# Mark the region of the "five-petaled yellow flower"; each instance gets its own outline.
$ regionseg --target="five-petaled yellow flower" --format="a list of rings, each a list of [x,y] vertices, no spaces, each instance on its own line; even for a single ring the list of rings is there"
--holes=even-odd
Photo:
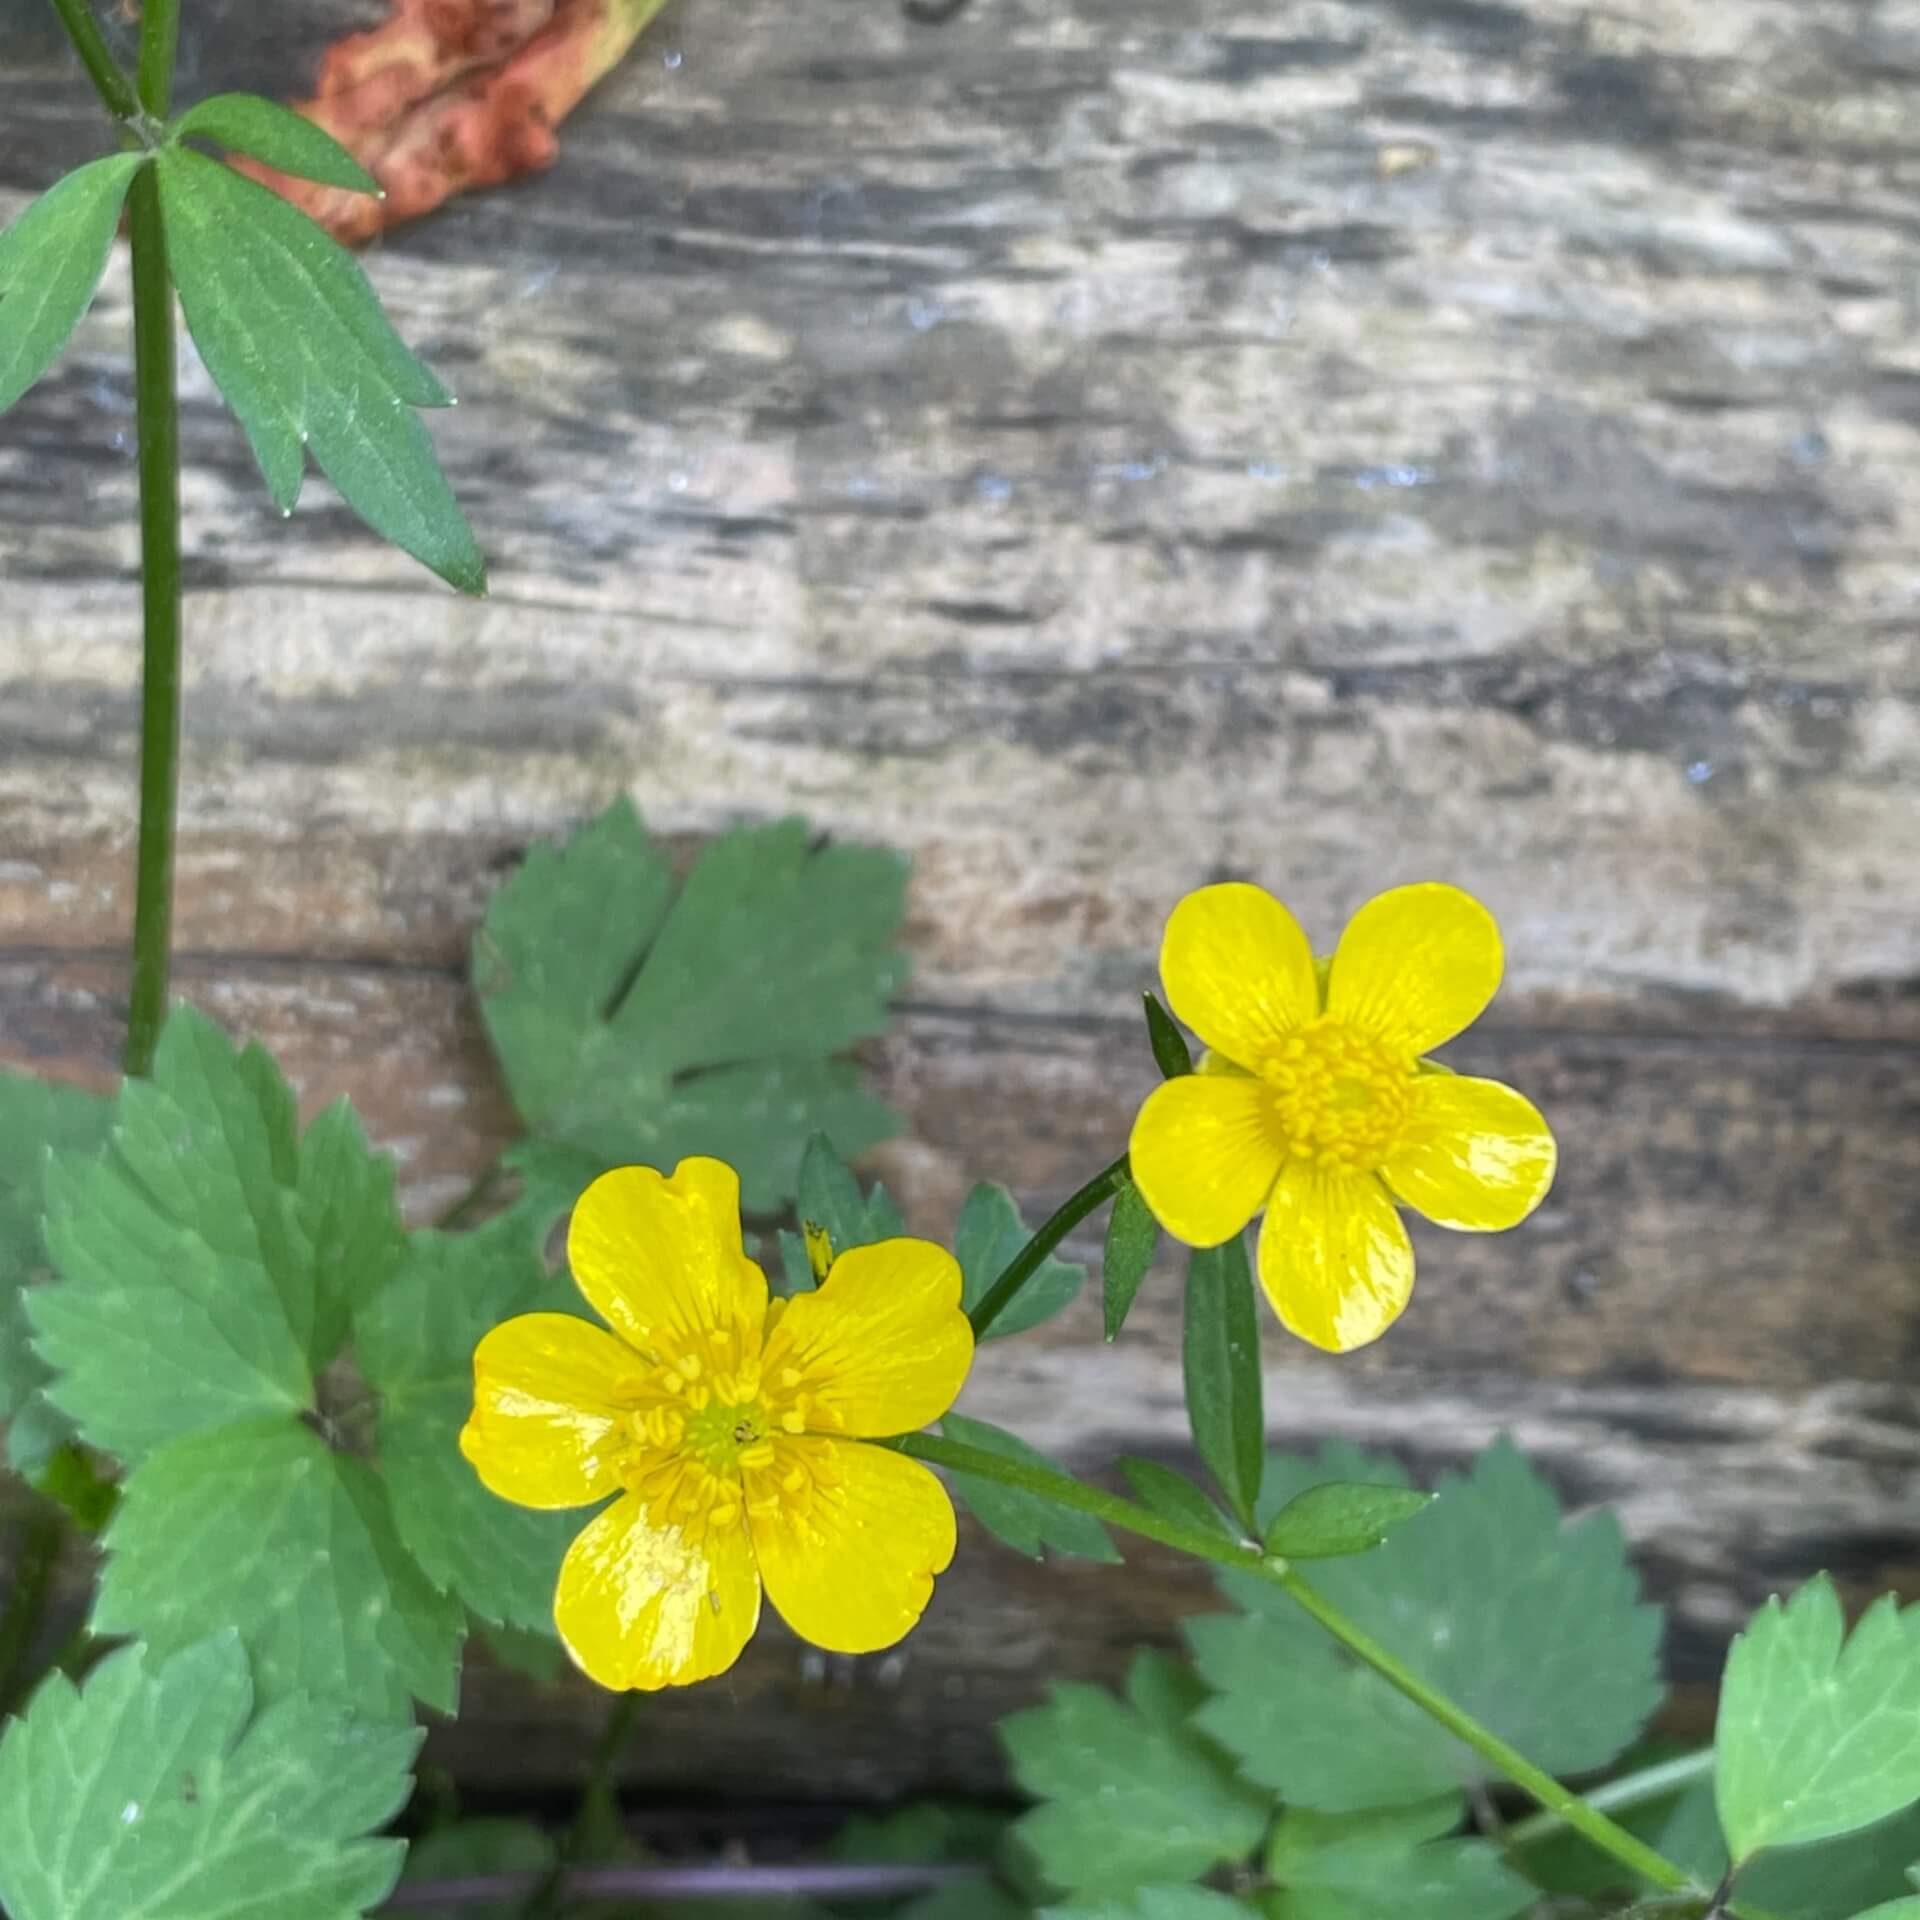
[[[1293,915],[1261,887],[1239,883],[1208,886],[1180,901],[1165,928],[1160,967],[1171,1008],[1209,1048],[1196,1073],[1166,1081],[1143,1104],[1129,1143],[1133,1175],[1150,1208],[1172,1235],[1196,1247],[1228,1241],[1264,1208],[1258,1263],[1263,1287],[1285,1326],[1328,1351],[1347,1351],[1377,1338],[1403,1310],[1413,1285],[1414,1255],[1395,1200],[1448,1228],[1486,1232],[1515,1226],[1541,1202],[1553,1179],[1557,1148],[1542,1116],[1522,1095],[1495,1081],[1459,1076],[1421,1057],[1467,1028],[1491,1000],[1502,974],[1502,944],[1492,916],[1466,893],[1438,883],[1400,887],[1372,899],[1350,919],[1330,963],[1319,964]]]
[[[576,1538],[561,1569],[555,1604],[556,1627],[575,1662],[605,1687],[649,1689],[691,1683],[729,1668],[756,1627],[763,1588],[795,1632],[826,1649],[857,1654],[893,1645],[915,1625],[955,1548],[954,1508],[939,1481],[919,1462],[864,1441],[920,1428],[949,1410],[970,1367],[973,1345],[954,1257],[931,1243],[902,1238],[840,1254],[818,1291],[770,1304],[765,1274],[743,1251],[737,1175],[718,1160],[690,1157],[669,1178],[642,1166],[606,1173],[580,1197],[569,1228],[568,1259],[578,1287],[612,1332],[566,1314],[528,1314],[493,1328],[475,1351],[475,1406],[461,1448],[492,1492],[527,1507],[567,1509],[619,1494]]]

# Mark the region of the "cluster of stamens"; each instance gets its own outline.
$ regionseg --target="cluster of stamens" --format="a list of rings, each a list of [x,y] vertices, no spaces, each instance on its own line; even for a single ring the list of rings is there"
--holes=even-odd
[[[1323,1018],[1281,1040],[1254,1068],[1268,1090],[1275,1132],[1288,1155],[1330,1170],[1357,1172],[1376,1170],[1385,1160],[1408,1115],[1412,1101],[1414,1064],[1399,1058],[1370,1035]]]
[[[816,1380],[786,1352],[762,1351],[760,1328],[737,1324],[684,1335],[658,1334],[645,1353],[652,1365],[631,1387],[628,1423],[632,1444],[625,1463],[626,1485],[644,1498],[655,1524],[677,1526],[690,1537],[737,1525],[744,1513],[803,1520],[814,1502],[839,1484],[826,1438],[845,1421]]]

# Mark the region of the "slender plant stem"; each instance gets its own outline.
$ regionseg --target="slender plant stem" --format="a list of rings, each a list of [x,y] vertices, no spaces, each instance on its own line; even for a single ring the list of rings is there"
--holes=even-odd
[[[86,71],[112,117],[130,125],[140,122],[141,104],[133,86],[116,63],[86,0],[51,0]]]
[[[143,0],[141,41],[136,76],[136,88],[141,106],[153,119],[164,121],[170,112],[172,87],[177,47],[179,0]]]
[[[522,1920],[550,1920],[561,1911],[564,1897],[571,1891],[583,1858],[595,1845],[606,1840],[608,1828],[617,1829],[613,1780],[614,1772],[631,1739],[642,1696],[630,1691],[620,1696],[608,1714],[573,1821],[563,1837],[550,1871],[530,1888]]]
[[[1199,1558],[1250,1573],[1281,1588],[1352,1654],[1485,1759],[1497,1771],[1599,1849],[1666,1892],[1702,1894],[1688,1874],[1582,1800],[1420,1678],[1358,1627],[1282,1560],[1263,1555],[1258,1549],[1170,1521],[1135,1503],[1060,1474],[932,1436],[912,1434],[897,1442],[902,1451],[928,1462],[1018,1488]]]
[[[1590,1789],[1582,1796],[1587,1806],[1605,1812],[1634,1808],[1668,1797],[1712,1775],[1715,1758],[1711,1749],[1698,1750],[1629,1773]],[[1504,1837],[1506,1846],[1517,1851],[1547,1840],[1565,1831],[1567,1823],[1555,1812],[1543,1811],[1509,1827]]]
[[[970,1316],[975,1339],[982,1337],[1067,1234],[1120,1190],[1128,1178],[1128,1161],[1124,1154],[1074,1193],[1040,1228],[1000,1274]]]

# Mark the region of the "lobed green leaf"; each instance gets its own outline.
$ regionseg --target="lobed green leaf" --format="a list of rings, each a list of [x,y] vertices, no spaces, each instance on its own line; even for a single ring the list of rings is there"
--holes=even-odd
[[[982,1526],[997,1539],[1025,1557],[1038,1560],[1046,1549],[1106,1564],[1117,1564],[1120,1558],[1103,1526],[1089,1514],[1058,1506],[1036,1494],[973,1475],[949,1469],[949,1484]],[[998,1426],[949,1413],[941,1422],[941,1430],[949,1439],[1031,1466],[1057,1471],[1054,1461]]]
[[[996,1280],[1030,1240],[1031,1232],[1010,1192],[996,1183],[982,1183],[972,1190],[963,1205],[955,1227],[953,1251],[963,1270],[963,1308],[971,1315],[987,1295]],[[1077,1297],[1085,1278],[1085,1267],[1050,1255],[1030,1274],[1012,1302],[998,1316],[981,1338],[991,1340],[1026,1331],[1054,1317]]]
[[[1290,1807],[1279,1823],[1268,1851],[1268,1874],[1277,1885],[1261,1903],[1270,1920],[1398,1920],[1413,1913],[1425,1920],[1503,1920],[1534,1904],[1539,1890],[1508,1867],[1495,1846],[1479,1838],[1456,1838],[1463,1810],[1459,1794],[1444,1794],[1412,1805],[1332,1814]]]

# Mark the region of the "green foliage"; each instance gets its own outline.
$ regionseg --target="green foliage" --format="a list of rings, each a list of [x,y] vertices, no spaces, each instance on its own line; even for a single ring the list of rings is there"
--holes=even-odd
[[[1151,1051],[1164,1079],[1169,1079],[1192,1072],[1192,1055],[1186,1039],[1173,1019],[1154,993],[1148,991],[1143,998]]]
[[[256,1713],[246,1658],[233,1634],[222,1632],[161,1661],[137,1645],[108,1657],[79,1692],[62,1676],[51,1676],[0,1743],[0,1896],[16,1920],[260,1920],[351,1920],[384,1898],[400,1869],[402,1843],[361,1837],[385,1823],[406,1800],[416,1732],[359,1724],[302,1697],[287,1697]]]
[[[1425,1509],[1433,1497],[1407,1488],[1328,1483],[1307,1488],[1287,1503],[1268,1524],[1264,1541],[1268,1553],[1295,1559],[1319,1559],[1354,1555],[1382,1545],[1393,1527]]]
[[[1054,1906],[1044,1909],[1039,1920],[1245,1920],[1252,1910],[1242,1902],[1221,1893],[1197,1886],[1152,1886],[1138,1889],[1128,1895],[1088,1905]]]
[[[1281,1819],[1269,1849],[1267,1872],[1276,1885],[1261,1902],[1269,1920],[1398,1920],[1417,1913],[1421,1920],[1503,1920],[1532,1904],[1538,1890],[1505,1865],[1497,1849],[1485,1840],[1456,1838],[1463,1811],[1458,1795],[1443,1795],[1411,1806],[1332,1814],[1294,1808]]]
[[[437,1588],[489,1623],[550,1633],[554,1590],[561,1558],[585,1518],[577,1512],[535,1512],[489,1494],[458,1448],[458,1434],[473,1404],[472,1350],[491,1327],[519,1313],[577,1311],[581,1300],[569,1282],[552,1277],[510,1220],[461,1236],[417,1233],[399,1274],[356,1323],[356,1353],[361,1370],[381,1402],[377,1446],[396,1524],[409,1553]]]
[[[949,1486],[993,1537],[1030,1559],[1041,1559],[1045,1548],[1107,1564],[1117,1564],[1120,1558],[1104,1528],[1090,1515],[1060,1507],[1038,1495],[975,1475],[949,1470]],[[954,1441],[1031,1466],[1058,1472],[1056,1465],[1019,1438],[995,1426],[950,1413],[941,1422],[942,1432]]]
[[[145,156],[123,152],[95,160],[69,173],[30,205],[0,235],[0,414],[6,411],[48,371],[89,307],[105,270],[125,198]]]
[[[557,1848],[553,1837],[527,1822],[504,1819],[473,1819],[428,1832],[410,1845],[400,1885],[410,1890],[475,1876],[502,1874],[548,1874],[556,1862]],[[425,1920],[522,1920],[529,1902],[522,1892],[506,1899],[413,1908]]]
[[[890,1195],[877,1181],[863,1198],[856,1179],[825,1133],[815,1133],[809,1140],[801,1159],[795,1205],[803,1230],[798,1234],[782,1230],[778,1238],[786,1293],[811,1291],[816,1284],[805,1236],[814,1229],[824,1233],[832,1256],[902,1235],[905,1223]]]
[[[1823,1575],[1807,1583],[1784,1608],[1777,1596],[1767,1602],[1732,1645],[1725,1673],[1715,1742],[1717,1803],[1723,1833],[1734,1861],[1743,1862],[1762,1849],[1828,1839],[1872,1824],[1920,1799],[1920,1606],[1903,1610],[1891,1595],[1873,1604],[1848,1638],[1839,1599]]]
[[[1159,1225],[1138,1188],[1130,1178],[1115,1197],[1105,1239],[1103,1265],[1103,1311],[1105,1338],[1110,1342],[1118,1337],[1157,1249],[1160,1233]]]
[[[448,406],[452,398],[395,333],[357,262],[316,224],[268,188],[185,146],[168,146],[154,160],[167,236],[169,263],[189,330],[213,379],[240,421],[276,505],[287,514],[299,500],[308,449],[345,500],[372,528],[465,593],[485,592],[485,565],[414,409]]]
[[[273,101],[256,95],[230,92],[203,99],[177,117],[169,129],[170,139],[205,138],[233,152],[246,154],[289,175],[377,197],[383,193],[377,180],[356,161],[350,152],[312,121]]]
[[[1117,1463],[1138,1500],[1162,1517],[1230,1540],[1236,1537],[1235,1530],[1202,1489],[1180,1473],[1160,1463],[1141,1458],[1124,1457]]]
[[[1566,1526],[1552,1492],[1505,1441],[1483,1453],[1465,1478],[1443,1478],[1432,1506],[1401,1523],[1384,1545],[1361,1559],[1331,1561],[1313,1571],[1313,1585],[1374,1640],[1537,1763],[1562,1773],[1598,1769],[1622,1751],[1659,1700],[1657,1610],[1641,1604],[1616,1521],[1600,1513]],[[1218,1695],[1201,1710],[1197,1723],[1241,1759],[1248,1775],[1300,1806],[1336,1813],[1423,1799],[1486,1779],[1485,1762],[1346,1654],[1282,1593],[1252,1577],[1228,1574],[1222,1583],[1246,1611],[1191,1620],[1186,1629],[1201,1674]],[[1315,1461],[1273,1457],[1261,1505],[1269,1516],[1310,1486],[1339,1481],[1404,1487],[1406,1478],[1390,1463],[1334,1448]]]
[[[42,1231],[45,1171],[51,1151],[92,1152],[104,1142],[111,1114],[109,1102],[79,1089],[55,1085],[24,1075],[0,1073],[0,1419],[8,1422],[8,1457],[16,1469],[33,1477],[44,1471],[73,1428],[45,1399],[41,1391],[49,1373],[29,1344],[24,1289],[45,1277],[50,1266]]]
[[[1011,1194],[1001,1185],[984,1183],[973,1188],[962,1207],[955,1229],[953,1250],[963,1272],[963,1306],[970,1314],[981,1304],[995,1282],[1032,1237]],[[990,1340],[1025,1331],[1055,1316],[1077,1296],[1085,1277],[1085,1268],[1049,1255],[1027,1279],[1014,1300],[993,1322],[981,1339]]]
[[[1192,1678],[1162,1656],[1141,1652],[1129,1671],[1125,1702],[1096,1687],[1056,1685],[1050,1704],[1012,1716],[999,1729],[1018,1784],[1045,1803],[1023,1817],[1015,1829],[1048,1880],[1074,1895],[1123,1895],[1148,1884],[1192,1879],[1217,1865],[1245,1860],[1265,1830],[1270,1808],[1236,1779],[1230,1761],[1188,1723],[1199,1694]]]
[[[1238,1236],[1221,1247],[1196,1250],[1190,1255],[1185,1310],[1183,1357],[1187,1410],[1196,1447],[1240,1522],[1252,1530],[1261,1481],[1264,1436],[1258,1323],[1252,1279],[1243,1240]]]
[[[739,1169],[748,1210],[771,1213],[793,1194],[793,1142],[823,1130],[841,1153],[853,1156],[895,1129],[894,1115],[862,1087],[854,1065],[834,1056],[883,1028],[889,995],[903,982],[905,963],[893,945],[902,908],[904,864],[890,853],[817,844],[798,819],[731,831],[706,847],[677,893],[670,867],[625,798],[580,829],[565,848],[540,845],[491,902],[472,962],[488,1030],[519,1113],[538,1138],[510,1158],[537,1179],[563,1159],[573,1191],[604,1167],[642,1162],[669,1168],[687,1154],[714,1154]]]
[[[189,1645],[218,1622],[240,1629],[262,1702],[308,1693],[381,1717],[404,1714],[409,1693],[451,1709],[462,1612],[424,1577],[400,1542],[381,1478],[352,1452],[356,1408],[332,1406],[322,1383],[357,1314],[393,1280],[407,1254],[387,1162],[371,1154],[347,1108],[333,1107],[299,1137],[292,1092],[259,1047],[236,1050],[205,1016],[180,1009],[163,1030],[151,1080],[124,1083],[105,1152],[55,1151],[47,1173],[47,1241],[62,1280],[34,1290],[28,1304],[42,1355],[59,1373],[46,1391],[88,1439],[132,1466],[105,1542],[109,1552],[94,1624],[98,1632],[140,1634],[158,1657]]]

